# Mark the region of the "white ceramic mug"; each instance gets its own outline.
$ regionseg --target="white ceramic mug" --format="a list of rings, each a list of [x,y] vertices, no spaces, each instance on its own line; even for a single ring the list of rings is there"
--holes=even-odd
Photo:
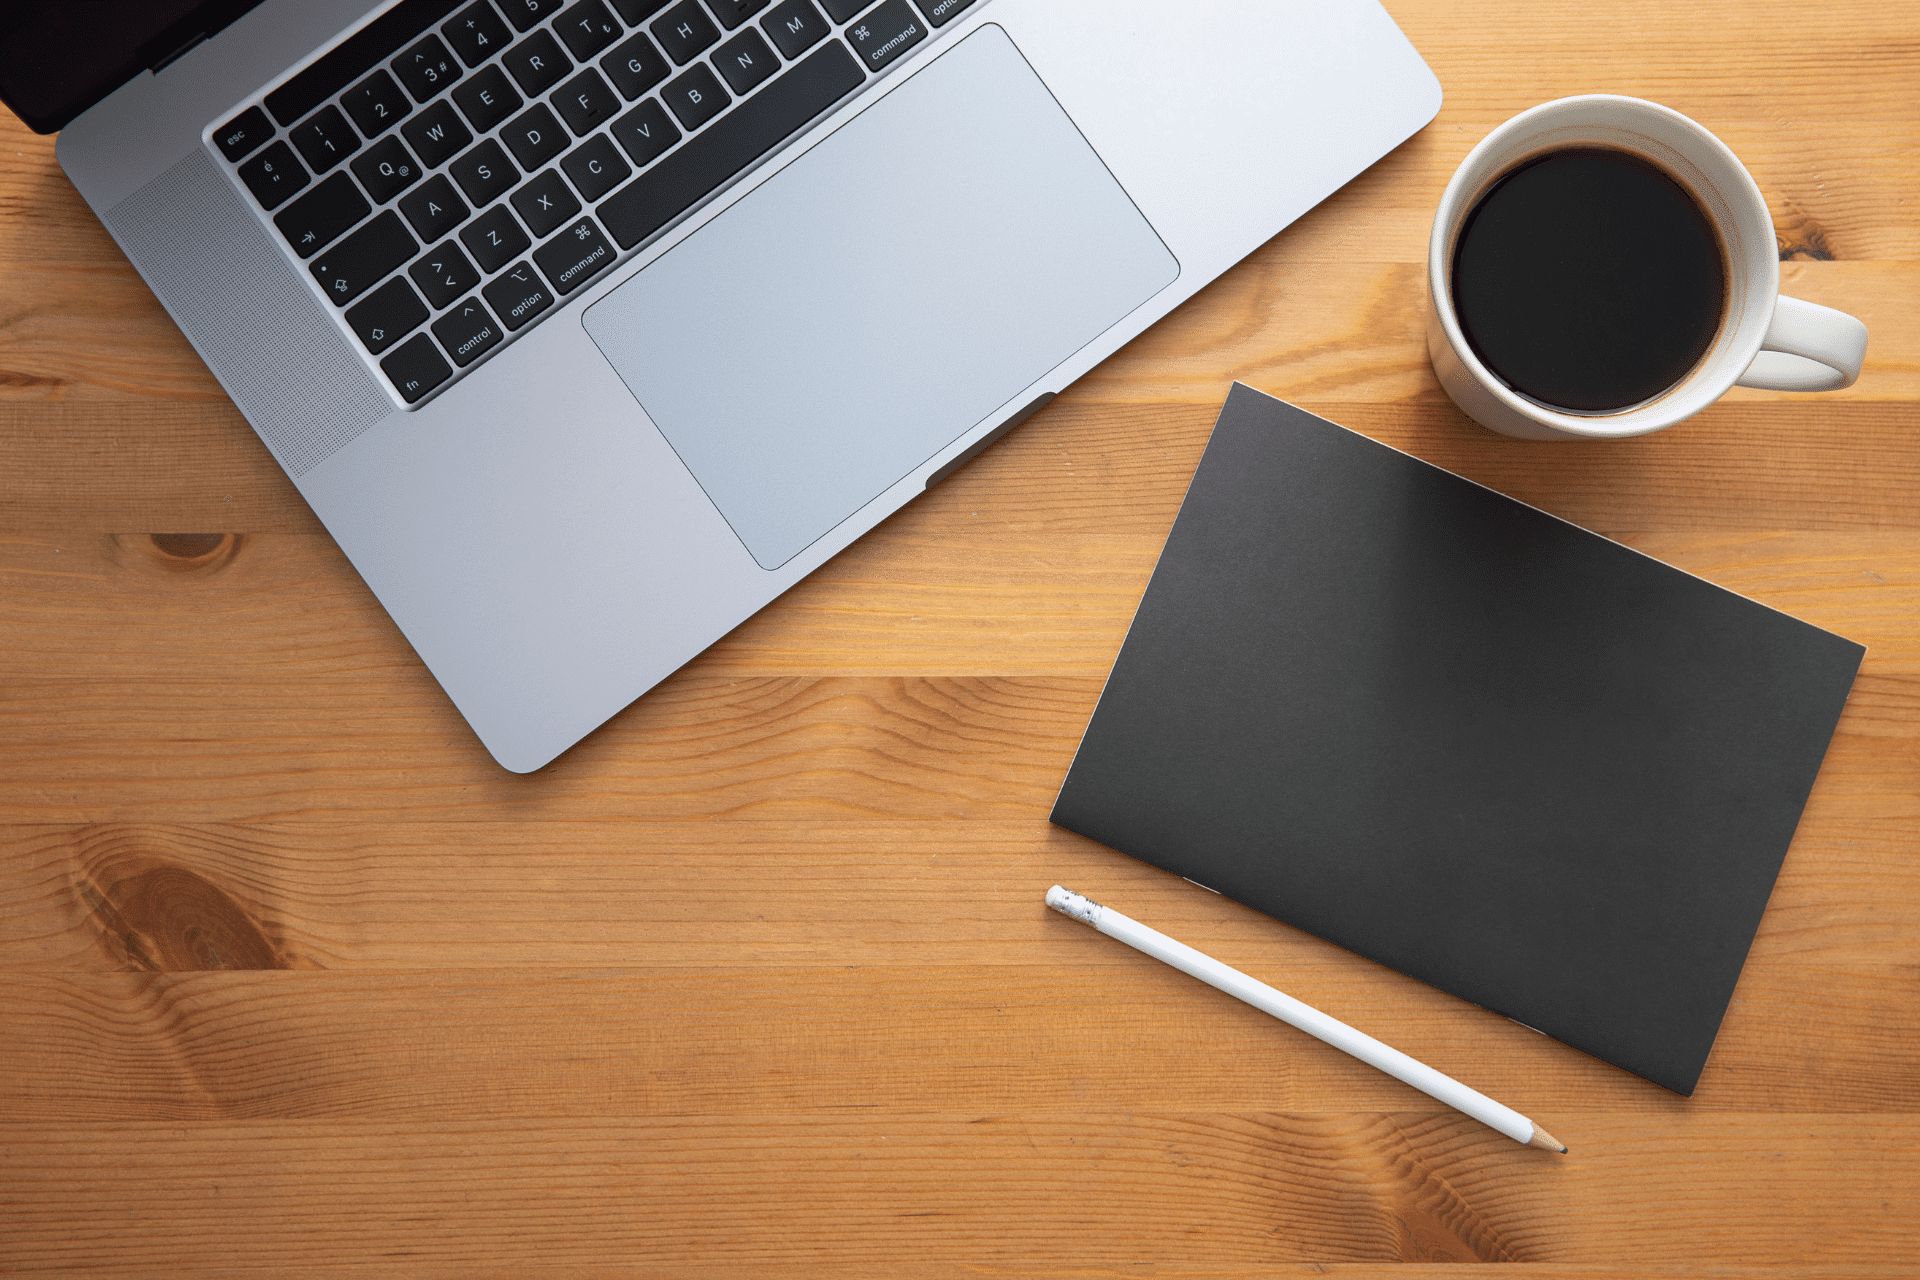
[[[1549,102],[1527,110],[1496,128],[1469,153],[1446,188],[1432,226],[1428,262],[1427,341],[1431,362],[1448,394],[1471,418],[1498,432],[1527,439],[1604,439],[1638,435],[1669,427],[1705,409],[1734,385],[1789,391],[1821,391],[1849,386],[1860,373],[1868,335],[1864,324],[1844,312],[1780,295],[1777,242],[1763,196],[1738,158],[1710,132],[1684,115],[1652,102],[1614,95],[1582,95]],[[1522,162],[1553,150],[1595,145],[1633,151],[1664,169],[1688,189],[1715,225],[1727,255],[1728,306],[1719,330],[1706,353],[1678,383],[1648,402],[1617,411],[1592,413],[1553,407],[1513,390],[1479,360],[1460,327],[1451,296],[1451,270],[1456,240],[1467,215],[1498,179]]]

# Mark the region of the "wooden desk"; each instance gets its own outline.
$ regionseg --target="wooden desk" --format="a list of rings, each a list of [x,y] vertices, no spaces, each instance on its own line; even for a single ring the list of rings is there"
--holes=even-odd
[[[1876,3],[1390,4],[1449,92],[1435,122],[1007,438],[535,777],[496,768],[55,167],[50,141],[0,123],[0,1142],[0,1272],[130,1276],[1139,1276],[1440,1275],[1435,1261],[1512,1261],[1501,1276],[1897,1276],[1920,1266],[1920,8]],[[1871,646],[1704,1079],[1688,1101],[1055,828],[1045,816],[1230,380],[1238,378]],[[1823,397],[1742,391],[1671,433],[1599,446],[1510,442],[1466,422],[1435,385],[1420,340],[1421,268],[1430,209],[1464,151],[1499,120],[1542,99],[1597,89],[1656,98],[1707,124],[1747,160],[1777,216],[1787,292],[1862,316],[1874,336],[1858,385]],[[1574,1148],[1565,1159],[1526,1150],[1369,1069],[1042,908],[1055,880],[1101,898],[1378,1035],[1533,1116]]]

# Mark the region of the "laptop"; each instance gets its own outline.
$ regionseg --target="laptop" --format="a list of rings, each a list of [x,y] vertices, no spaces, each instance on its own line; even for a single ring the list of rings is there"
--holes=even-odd
[[[1088,370],[1432,119],[1442,97],[1435,77],[1375,0],[671,0],[215,0],[13,4],[0,35],[0,94],[34,128],[60,131],[58,160],[499,764],[518,773],[542,767],[908,501],[942,480]]]

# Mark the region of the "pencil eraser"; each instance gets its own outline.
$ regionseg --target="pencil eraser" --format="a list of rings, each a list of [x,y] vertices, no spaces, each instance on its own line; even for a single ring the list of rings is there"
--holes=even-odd
[[[1098,904],[1059,885],[1053,885],[1046,894],[1045,903],[1053,909],[1089,925],[1095,924],[1094,914],[1099,910]]]

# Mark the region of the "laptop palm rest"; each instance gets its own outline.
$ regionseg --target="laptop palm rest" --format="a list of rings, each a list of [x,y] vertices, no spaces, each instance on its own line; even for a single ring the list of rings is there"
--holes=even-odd
[[[589,309],[583,321],[589,334],[762,569],[775,569],[1016,397],[1024,404],[1037,380],[1176,278],[1178,264],[1003,31],[984,26]]]

